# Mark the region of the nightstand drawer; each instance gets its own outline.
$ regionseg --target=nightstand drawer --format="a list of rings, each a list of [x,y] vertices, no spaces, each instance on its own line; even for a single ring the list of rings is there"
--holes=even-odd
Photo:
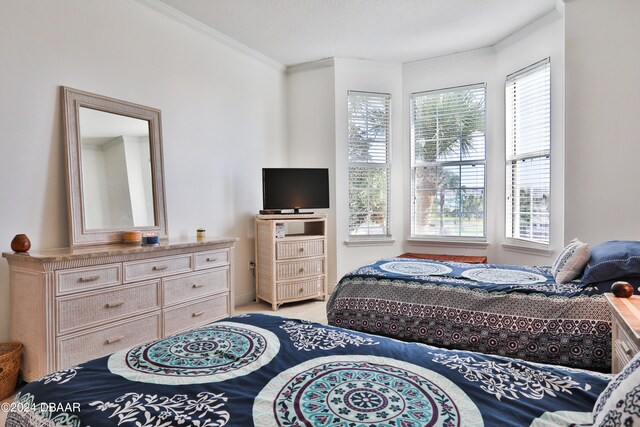
[[[203,273],[191,274],[163,280],[164,305],[169,305],[225,291],[229,290],[229,271],[228,267],[221,268]]]
[[[617,339],[612,343],[614,355],[619,359],[620,366],[624,366],[638,353],[639,349],[638,347],[629,336],[625,328],[621,326],[619,322],[616,322],[614,327],[615,329],[613,335]]]
[[[611,309],[612,319],[612,373],[619,373],[624,367],[640,350],[640,296],[634,295],[629,298],[618,298],[609,293],[605,293],[605,297]]]
[[[121,264],[111,264],[97,267],[63,270],[56,272],[57,293],[60,295],[68,293],[84,291],[122,283]]]
[[[313,259],[296,261],[282,262],[276,264],[276,280],[285,280],[294,279],[317,275],[324,274],[324,258],[317,258]]]
[[[284,242],[276,242],[276,259],[279,260],[318,256],[324,255],[325,251],[324,243],[324,239],[316,239],[314,240],[307,240]]]
[[[192,271],[192,257],[190,254],[173,257],[160,257],[149,260],[125,263],[124,266],[124,278],[125,282],[129,282],[139,280],[159,277]]]
[[[58,333],[63,334],[70,331],[91,326],[116,319],[123,318],[160,308],[159,281],[137,284],[104,292],[95,292],[72,297],[59,298],[57,302],[59,319],[58,326]]]

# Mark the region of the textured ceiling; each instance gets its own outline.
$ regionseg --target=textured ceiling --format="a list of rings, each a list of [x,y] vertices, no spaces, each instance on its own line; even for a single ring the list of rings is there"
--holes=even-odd
[[[556,0],[161,0],[162,2],[284,65],[293,65],[331,57],[358,58],[389,62],[404,63],[493,45],[535,20],[554,10]]]

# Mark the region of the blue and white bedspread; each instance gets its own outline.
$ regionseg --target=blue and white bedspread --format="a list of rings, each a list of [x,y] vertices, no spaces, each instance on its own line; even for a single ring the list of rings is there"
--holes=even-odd
[[[327,313],[329,324],[355,330],[390,336],[400,339],[421,342],[443,347],[469,350],[520,358],[536,362],[560,364],[572,367],[610,372],[611,364],[611,316],[606,301],[597,287],[585,288],[576,281],[561,285],[555,284],[548,267],[533,267],[447,262],[405,258],[394,258],[376,262],[353,271],[342,278],[329,299]]]
[[[606,375],[467,352],[440,349],[417,343],[408,343],[308,322],[266,315],[254,314],[235,317],[79,365],[47,376],[26,386],[18,395],[8,416],[7,426],[197,426],[405,426],[565,426],[591,422],[591,409],[610,378]]]

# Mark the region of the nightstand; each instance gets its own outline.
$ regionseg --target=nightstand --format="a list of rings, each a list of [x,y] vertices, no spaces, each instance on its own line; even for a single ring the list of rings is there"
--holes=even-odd
[[[442,261],[448,261],[470,263],[487,263],[487,257],[485,256],[452,255],[444,254],[433,254],[411,253],[405,253],[399,256],[401,258],[414,258],[431,260]]]
[[[630,298],[618,298],[607,292],[605,296],[610,306],[612,315],[612,373],[618,373],[629,362],[640,349],[640,296],[635,295]]]

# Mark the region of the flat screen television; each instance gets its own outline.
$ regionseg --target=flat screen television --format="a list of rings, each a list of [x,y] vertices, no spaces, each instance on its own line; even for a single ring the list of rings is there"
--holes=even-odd
[[[262,172],[263,196],[263,210],[269,213],[278,213],[283,210],[291,210],[295,213],[312,213],[310,212],[300,212],[300,209],[329,209],[329,176],[327,168],[263,168]]]

